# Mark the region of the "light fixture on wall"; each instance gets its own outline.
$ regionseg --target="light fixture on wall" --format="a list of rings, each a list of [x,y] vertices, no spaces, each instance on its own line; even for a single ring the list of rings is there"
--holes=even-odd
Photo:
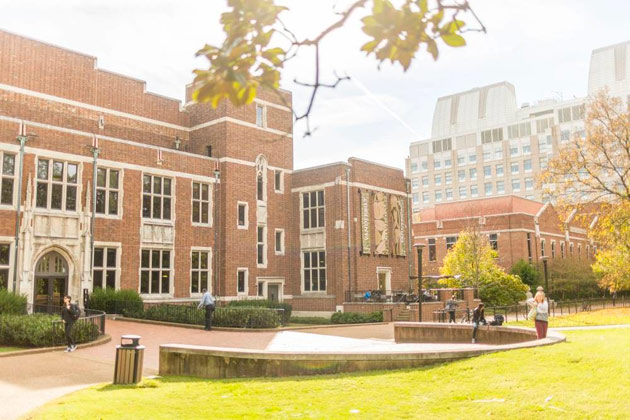
[[[177,135],[174,142],[174,146],[176,150],[178,150],[180,149],[181,141]]]

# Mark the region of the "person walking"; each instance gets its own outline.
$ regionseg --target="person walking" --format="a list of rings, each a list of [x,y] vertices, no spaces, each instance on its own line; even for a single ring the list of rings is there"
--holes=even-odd
[[[211,330],[212,324],[212,318],[215,307],[215,299],[210,292],[205,289],[202,289],[203,294],[199,304],[198,309],[205,307],[205,326],[204,330],[208,331]]]
[[[74,324],[79,317],[80,313],[78,306],[75,304],[71,303],[71,298],[69,295],[65,295],[63,299],[64,304],[62,309],[61,316],[65,329],[65,337],[67,345],[65,352],[71,352],[75,351],[77,347],[75,342],[72,336],[72,328]]]
[[[449,323],[456,323],[455,315],[458,304],[456,301],[456,296],[452,295],[450,299],[446,301],[445,306],[446,311],[449,313]]]
[[[472,318],[473,328],[472,343],[475,344],[476,342],[476,336],[478,328],[480,324],[487,324],[485,319],[484,308],[484,303],[479,303],[477,307],[474,309]]]
[[[537,292],[534,298],[534,304],[536,312],[535,319],[535,326],[538,339],[546,338],[548,326],[548,316],[549,306],[548,299],[546,299],[544,291],[537,291]]]

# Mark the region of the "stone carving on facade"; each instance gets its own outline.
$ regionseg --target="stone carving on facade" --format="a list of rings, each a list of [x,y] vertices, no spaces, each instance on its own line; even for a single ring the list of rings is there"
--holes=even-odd
[[[370,191],[360,191],[360,197],[361,205],[360,203],[361,231],[361,252],[364,254],[371,254],[371,241],[370,218]]]
[[[377,192],[373,194],[373,207],[375,236],[375,246],[374,253],[380,255],[388,255],[390,252],[389,239],[388,210],[388,196],[382,192]]]

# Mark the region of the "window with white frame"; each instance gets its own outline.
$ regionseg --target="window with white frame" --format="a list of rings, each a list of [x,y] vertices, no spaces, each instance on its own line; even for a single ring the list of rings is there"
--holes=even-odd
[[[452,174],[451,172],[447,172],[443,175],[445,175],[445,183],[447,184],[451,184],[452,182]]]
[[[458,180],[461,182],[466,180],[466,174],[465,170],[458,170]]]
[[[423,203],[428,203],[429,201],[429,193],[427,192],[423,192],[422,195],[423,199]]]
[[[11,246],[7,243],[0,243],[0,290],[8,290],[9,284],[9,279],[10,257],[10,250]]]
[[[284,191],[284,175],[283,171],[279,170],[275,170],[274,173],[274,188],[275,192],[280,192],[280,193]]]
[[[503,158],[503,149],[501,145],[495,145],[494,150],[494,154],[495,160],[499,160]]]
[[[302,193],[303,229],[321,228],[325,227],[325,214],[324,191],[322,190],[307,192]]]
[[[470,180],[476,180],[477,178],[477,169],[475,168],[470,168],[469,171],[469,176]]]
[[[78,182],[78,164],[49,159],[39,158],[37,168],[37,177],[36,206],[39,208],[72,211],[76,211]]]
[[[572,257],[574,253],[574,243],[572,242],[570,242],[569,247],[569,252]]]
[[[106,215],[118,215],[119,211],[120,181],[120,171],[115,169],[97,167],[96,198],[96,213]]]
[[[504,174],[504,168],[502,164],[499,164],[495,166],[495,172],[497,177],[502,177]]]
[[[442,191],[440,190],[436,191],[435,192],[435,201],[438,202],[442,201]]]
[[[441,185],[442,181],[442,179],[441,174],[437,174],[435,175],[434,176],[434,185]]]
[[[450,188],[448,188],[445,190],[446,200],[452,200],[453,198],[453,190]]]
[[[546,242],[543,238],[540,243],[541,251],[541,257],[544,257],[545,255],[545,244]]]
[[[141,249],[140,293],[145,294],[169,294],[172,274],[171,269],[171,251],[159,249]]]
[[[531,153],[531,141],[528,137],[528,139],[524,139],[521,144],[522,150],[523,155],[530,155]]]
[[[441,166],[441,161],[438,159],[434,159],[434,169],[440,169],[442,165]]]
[[[456,236],[452,236],[450,237],[446,237],[446,247],[447,251],[454,247],[457,241],[458,237]]]
[[[0,204],[12,206],[14,201],[13,197],[14,195],[15,173],[15,155],[4,152],[0,152],[1,162],[1,171],[0,200]]]
[[[518,174],[519,170],[519,163],[517,162],[512,162],[510,166],[511,170],[511,174]]]
[[[426,187],[427,186],[429,185],[429,181],[428,176],[423,176],[422,179],[422,185]]]
[[[459,165],[463,165],[466,163],[466,159],[467,151],[465,150],[460,150],[457,150],[457,164]]]
[[[419,179],[417,178],[412,178],[412,189],[418,189],[419,187]]]
[[[466,198],[467,196],[467,188],[465,186],[461,186],[460,188],[459,186],[459,197],[462,198]]]
[[[548,157],[546,156],[540,156],[539,159],[539,163],[540,169],[546,169],[548,165]]]
[[[484,192],[486,196],[492,194],[492,183],[490,182],[484,184]]]
[[[267,260],[266,253],[267,249],[266,230],[266,226],[257,226],[257,266],[265,266]]]
[[[267,201],[267,162],[266,158],[261,154],[256,160],[256,196],[258,201]]]
[[[532,170],[532,164],[531,159],[527,159],[523,161],[523,166],[524,172],[531,172]]]
[[[512,179],[512,191],[515,192],[519,192],[520,190],[520,179],[516,178],[514,179]]]
[[[248,281],[249,273],[247,268],[237,268],[237,295],[248,295]]]
[[[413,204],[415,205],[419,204],[419,194],[416,192],[415,191],[412,195],[413,200]]]
[[[519,148],[518,141],[511,141],[510,144],[510,156],[515,157],[513,156],[518,156],[519,152]]]
[[[497,194],[502,194],[505,192],[504,181],[497,181],[496,184],[496,188]]]
[[[490,245],[493,250],[498,251],[498,234],[496,233],[493,233],[489,234],[489,241]]]
[[[444,162],[444,166],[445,168],[449,168],[452,167],[452,160],[450,154],[445,158]]]
[[[471,197],[477,197],[478,195],[478,189],[477,185],[471,185],[470,187]]]
[[[474,148],[469,151],[468,162],[471,163],[475,163],[477,157],[475,149]]]
[[[237,205],[237,228],[242,229],[247,229],[248,227],[248,204],[244,202],[238,202]]]
[[[197,250],[193,249],[191,253],[191,286],[190,293],[195,294],[202,293],[203,289],[211,290],[211,287],[209,279],[211,278],[211,252],[207,250]]]
[[[436,260],[436,240],[435,238],[432,238],[428,239],[428,249],[429,253],[428,258],[430,262],[435,262]]]
[[[305,292],[322,291],[326,291],[326,259],[324,250],[316,251],[303,252],[303,288]]]
[[[410,165],[411,174],[412,173],[417,173],[418,171],[418,164],[414,162],[413,161]]]
[[[491,177],[491,166],[488,165],[483,167],[484,174],[484,178],[488,178]]]
[[[485,145],[482,154],[482,160],[485,162],[492,160],[492,152],[490,148],[486,148],[486,146]]]
[[[553,239],[551,242],[551,258],[554,259],[555,257],[555,250],[556,252],[555,246],[555,242]]]
[[[276,229],[275,232],[275,254],[278,255],[284,255],[285,253],[285,233],[284,229]]]
[[[169,178],[145,174],[143,177],[143,201],[142,216],[147,219],[166,220],[171,220],[172,190],[172,180]]]
[[[561,133],[561,139],[560,139],[562,142],[566,142],[570,140],[570,131],[568,130],[562,130]]]
[[[93,258],[93,289],[106,288],[117,289],[117,273],[119,268],[118,253],[118,247],[102,246],[95,246]]]
[[[209,224],[210,222],[210,185],[205,183],[193,182],[192,185],[192,223]]]
[[[533,178],[525,178],[525,187],[527,191],[531,191],[533,188]]]
[[[560,247],[561,257],[563,260],[565,257],[565,242],[561,241],[560,243]]]
[[[256,105],[256,125],[259,127],[265,127],[266,125],[266,116],[265,107],[261,105]]]
[[[428,169],[428,161],[427,157],[423,157],[425,158],[421,158],[420,163],[420,168],[422,172],[426,172]]]

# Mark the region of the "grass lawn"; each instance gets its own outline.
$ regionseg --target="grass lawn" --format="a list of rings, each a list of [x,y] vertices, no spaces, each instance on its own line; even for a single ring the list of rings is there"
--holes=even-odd
[[[628,403],[630,393],[630,329],[567,331],[568,342],[551,346],[498,353],[436,366],[405,370],[310,377],[244,380],[204,380],[195,378],[175,377],[144,381],[139,387],[127,386],[100,385],[67,396],[48,404],[28,416],[37,419],[67,419],[82,418],[121,419],[228,418],[232,419],[271,418],[316,418],[321,419],[362,418],[413,419],[417,418],[460,419],[492,418],[499,419],[572,419],[629,418]]]
[[[0,353],[16,351],[20,350],[24,350],[25,349],[20,347],[2,346],[0,344]]]
[[[589,312],[584,312],[558,317],[551,317],[549,320],[549,327],[565,327],[582,326],[607,325],[630,324],[630,308],[616,308],[614,309],[608,309]],[[534,327],[534,321],[525,321],[510,322],[505,325]]]

